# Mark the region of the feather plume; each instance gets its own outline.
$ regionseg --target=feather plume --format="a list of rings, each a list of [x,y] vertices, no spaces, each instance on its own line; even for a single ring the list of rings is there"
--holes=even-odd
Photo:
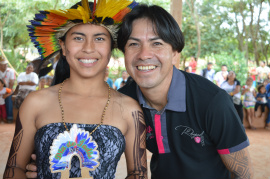
[[[102,21],[107,17],[111,18],[115,16],[119,11],[124,9],[132,3],[132,1],[128,0],[99,0],[97,4],[96,10],[95,12],[95,16],[97,17],[101,17],[103,18]]]
[[[82,0],[81,3],[82,1],[82,6],[88,15],[90,16],[91,12],[89,5],[89,4],[88,0]]]

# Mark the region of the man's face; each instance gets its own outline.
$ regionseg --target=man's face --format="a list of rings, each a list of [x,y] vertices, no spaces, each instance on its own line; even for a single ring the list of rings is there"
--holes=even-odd
[[[224,73],[225,72],[227,71],[227,67],[226,66],[222,66],[221,69]]]
[[[122,77],[125,81],[128,77],[128,73],[125,71],[123,71],[122,73]]]
[[[208,67],[208,70],[212,69],[213,65],[212,64],[208,64],[207,69]]]
[[[263,67],[265,66],[264,62],[260,62],[260,66]]]
[[[0,64],[0,70],[3,72],[5,72],[7,68],[7,64]]]
[[[173,70],[173,65],[176,62],[177,52],[173,50],[171,45],[163,41],[153,30],[153,26],[152,22],[145,18],[135,20],[132,25],[132,32],[125,46],[125,65],[128,73],[136,82],[141,88],[149,88],[162,87],[164,84],[172,82],[171,81]]]
[[[26,70],[26,74],[28,74],[32,72],[33,72],[33,67],[34,66],[30,65],[28,66],[27,66]]]

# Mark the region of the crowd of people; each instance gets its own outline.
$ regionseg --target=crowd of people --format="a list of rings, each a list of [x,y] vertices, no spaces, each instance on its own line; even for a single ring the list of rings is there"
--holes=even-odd
[[[12,68],[8,67],[8,61],[2,56],[0,56],[0,93],[0,113],[1,119],[0,117],[1,122],[8,123],[12,123],[16,116],[13,116],[13,107],[18,109],[26,97],[30,92],[38,90],[49,87],[52,81],[52,76],[46,75],[48,76],[43,76],[39,78],[38,75],[34,71],[34,66],[32,63],[28,63],[25,72],[20,73],[17,78],[15,72]],[[13,93],[15,97],[13,101],[12,99]]]
[[[260,117],[264,113],[268,113],[263,116],[266,116],[265,121],[265,129],[270,130],[270,116],[269,112],[270,106],[270,68],[266,65],[265,61],[260,61],[259,67],[256,67],[252,61],[249,61],[249,67],[248,76],[246,80],[246,83],[241,85],[239,80],[237,80],[235,72],[231,70],[228,71],[227,65],[221,65],[221,71],[215,72],[214,68],[213,70],[214,65],[211,61],[207,63],[207,67],[201,70],[198,74],[206,78],[214,83],[218,86],[223,89],[231,96],[236,110],[239,116],[242,123],[244,117],[243,113],[246,112],[246,118],[250,129],[257,129],[253,124],[256,117]],[[194,56],[189,63],[194,64]],[[197,73],[189,70],[184,70],[190,73]],[[184,68],[187,69],[191,69],[191,65]],[[254,113],[259,109],[260,113]]]

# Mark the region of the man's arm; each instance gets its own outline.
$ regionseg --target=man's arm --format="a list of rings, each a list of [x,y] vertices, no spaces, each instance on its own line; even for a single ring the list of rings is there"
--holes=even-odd
[[[9,86],[8,86],[13,92],[14,81],[15,80],[11,79],[9,81]]]
[[[227,168],[231,173],[231,179],[252,179],[254,174],[253,168],[251,163],[251,159],[247,148],[242,149],[242,150],[229,154],[220,155],[223,162]]]
[[[26,172],[27,170],[26,174],[26,177],[30,179],[34,179],[37,178],[37,167],[35,163],[34,162],[32,163],[28,163],[30,164],[26,165]],[[36,161],[36,154],[32,154],[31,157],[33,161]]]

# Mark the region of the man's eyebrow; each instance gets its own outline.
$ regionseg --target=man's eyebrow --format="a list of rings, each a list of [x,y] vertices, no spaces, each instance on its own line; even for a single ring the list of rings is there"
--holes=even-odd
[[[151,41],[160,40],[161,38],[157,36],[157,37],[150,38],[149,41]],[[128,41],[129,40],[134,40],[139,42],[140,40],[140,39],[133,37],[129,37]]]
[[[157,36],[157,37],[150,38],[149,41],[161,40],[161,38]]]
[[[137,38],[133,37],[129,37],[128,40],[130,40],[141,41]]]

